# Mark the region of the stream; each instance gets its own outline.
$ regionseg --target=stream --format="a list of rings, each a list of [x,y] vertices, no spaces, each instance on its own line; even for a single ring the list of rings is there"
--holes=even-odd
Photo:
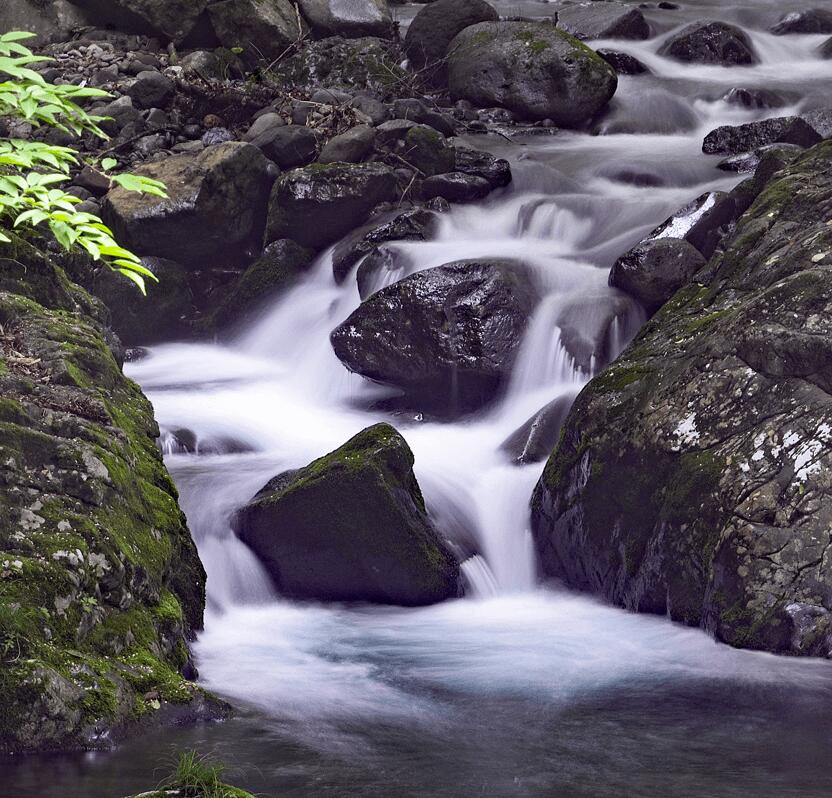
[[[360,302],[354,277],[336,286],[328,250],[303,280],[230,343],[165,343],[126,369],[153,401],[168,452],[166,458],[208,574],[208,609],[195,652],[202,684],[241,708],[233,721],[148,733],[107,753],[18,760],[2,780],[10,798],[116,798],[153,787],[180,750],[192,747],[226,761],[229,781],[265,796],[677,796],[827,796],[832,794],[832,665],[736,650],[661,617],[634,615],[538,580],[530,534],[528,501],[544,463],[518,466],[500,446],[535,412],[558,396],[571,396],[633,337],[646,317],[635,303],[606,285],[613,260],[669,215],[705,191],[731,189],[741,177],[715,168],[720,158],[701,154],[702,137],[716,127],[819,107],[832,98],[832,63],[813,54],[823,35],[772,36],[764,30],[784,12],[811,4],[750,0],[733,5],[691,1],[678,10],[645,12],[658,35],[645,42],[592,42],[639,57],[654,74],[622,78],[611,108],[596,133],[471,137],[469,143],[511,160],[514,183],[478,204],[451,208],[432,242],[392,244],[401,268],[385,281],[462,258],[515,257],[529,264],[544,292],[504,396],[484,412],[451,422],[375,409],[386,391],[348,373],[332,353],[328,335]],[[415,453],[415,472],[436,525],[474,554],[463,564],[466,597],[420,609],[289,603],[276,595],[255,557],[231,532],[230,516],[276,473],[304,465],[380,419],[395,424]],[[743,25],[762,60],[755,67],[727,68],[679,64],[655,54],[667,34],[689,21],[712,16]],[[784,100],[780,108],[748,109],[721,99],[734,87],[771,89]],[[560,338],[568,333],[592,346],[597,356],[582,364],[569,355]],[[499,1],[500,14],[549,15],[546,3]],[[199,452],[182,452],[174,433],[191,430]],[[396,8],[404,20],[420,7]]]

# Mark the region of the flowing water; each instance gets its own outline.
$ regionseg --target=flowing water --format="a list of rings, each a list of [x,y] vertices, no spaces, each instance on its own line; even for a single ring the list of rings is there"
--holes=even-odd
[[[701,153],[702,137],[716,126],[809,109],[832,99],[832,64],[813,55],[823,36],[773,37],[763,30],[790,7],[758,0],[747,5],[689,4],[682,10],[647,12],[659,35],[647,42],[594,43],[634,54],[650,67],[653,75],[623,78],[611,109],[595,135],[566,133],[509,140],[496,136],[474,142],[512,161],[514,184],[478,205],[452,208],[432,242],[394,244],[400,269],[386,280],[461,258],[510,256],[529,263],[545,295],[530,326],[506,393],[492,408],[454,423],[376,409],[386,392],[348,373],[332,354],[327,336],[360,302],[354,278],[336,287],[326,252],[303,282],[233,341],[222,345],[170,343],[128,368],[151,398],[166,436],[167,459],[209,576],[206,627],[195,648],[203,684],[243,708],[230,722],[163,731],[125,744],[115,752],[17,761],[1,779],[10,796],[113,798],[154,785],[174,750],[190,747],[219,753],[240,785],[270,796],[819,796],[832,794],[832,667],[828,662],[792,660],[731,649],[665,619],[629,614],[538,580],[529,530],[528,500],[543,464],[516,466],[500,444],[531,415],[558,396],[573,397],[593,372],[620,351],[645,318],[638,306],[606,285],[612,261],[670,213],[705,191],[731,188],[737,180]],[[276,473],[308,463],[379,419],[394,422],[416,454],[416,473],[436,523],[465,551],[466,598],[422,609],[301,605],[278,598],[258,562],[230,530],[229,515]],[[746,27],[763,62],[754,67],[728,69],[677,64],[655,54],[666,33],[691,19],[726,18]],[[778,109],[747,110],[720,99],[733,87],[773,89],[783,100]],[[502,3],[502,14],[548,15],[546,3]],[[181,452],[176,433],[185,428],[195,435],[198,453]]]

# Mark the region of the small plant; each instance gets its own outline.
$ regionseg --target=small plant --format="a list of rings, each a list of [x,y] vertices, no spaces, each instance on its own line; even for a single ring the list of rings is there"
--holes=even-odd
[[[84,249],[95,261],[101,261],[133,282],[145,293],[145,278],[156,280],[152,272],[144,267],[136,254],[118,244],[113,233],[97,215],[77,210],[78,199],[58,187],[70,179],[70,170],[79,164],[79,153],[73,148],[35,141],[0,137],[0,225],[10,221],[13,228],[46,226],[61,246],[67,250],[77,247]],[[0,84],[0,120],[18,120],[36,127],[44,125],[77,135],[88,133],[107,139],[99,124],[103,119],[89,114],[77,103],[86,99],[111,97],[107,92],[90,87],[49,84],[31,65],[51,59],[35,55],[20,42],[32,37],[31,33],[15,31],[0,36],[0,78],[7,77]],[[129,190],[165,197],[165,186],[158,181],[130,174],[110,176],[111,181]],[[104,159],[101,166],[105,172],[117,165],[114,159]],[[9,242],[11,238],[0,229],[0,241]]]
[[[193,751],[180,754],[175,771],[163,784],[161,789],[174,790],[183,798],[253,798],[247,793],[223,783],[222,778],[225,768],[220,764],[211,761],[208,757],[202,756]]]
[[[28,651],[30,644],[30,628],[33,621],[31,614],[20,607],[11,604],[0,602],[0,663],[12,663],[22,658]]]

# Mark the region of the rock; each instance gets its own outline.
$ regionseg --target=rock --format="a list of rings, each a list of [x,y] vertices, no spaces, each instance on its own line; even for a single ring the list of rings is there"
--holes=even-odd
[[[262,63],[267,64],[285,54],[290,46],[307,33],[308,29],[305,23],[299,19],[289,0],[222,0],[209,6],[208,11],[212,25],[221,44],[232,51],[241,48],[240,57],[250,68]]]
[[[118,31],[156,36],[164,40],[179,44],[183,42],[196,26],[209,0],[72,0],[73,4],[84,10],[98,25],[108,24]]]
[[[752,109],[781,107],[785,104],[784,99],[780,95],[773,91],[759,88],[741,88],[733,88],[723,95],[722,100],[731,105],[736,105]]]
[[[824,140],[832,137],[832,108],[826,107],[801,112],[800,117],[816,131]]]
[[[198,50],[181,57],[180,64],[186,73],[191,73],[207,80],[221,80],[225,78],[226,67],[216,53],[217,52],[206,50]]]
[[[331,339],[335,353],[347,368],[372,380],[397,387],[419,406],[451,413],[473,409],[491,401],[508,378],[537,298],[528,269],[518,262],[502,260],[456,262],[418,272],[373,294],[344,322],[333,331]]]
[[[313,104],[332,105],[342,105],[347,104],[352,100],[352,95],[348,92],[337,89],[329,88],[316,90],[312,93],[310,100]]]
[[[630,54],[603,48],[597,50],[598,55],[613,67],[618,75],[632,75],[645,74],[650,72],[649,68],[638,59]]]
[[[758,60],[750,39],[743,30],[726,22],[706,20],[692,23],[670,37],[658,50],[659,54],[684,62],[708,64],[716,64],[724,66],[747,65],[756,64]]]
[[[716,165],[720,170],[742,173],[748,173],[755,172],[766,155],[774,151],[787,153],[793,158],[802,152],[804,148],[791,144],[772,144],[756,148],[754,151],[728,157]]]
[[[785,143],[808,147],[820,141],[821,137],[809,124],[799,117],[792,116],[762,120],[735,126],[722,126],[708,133],[704,140],[702,150],[707,154],[736,154],[750,151],[758,147],[776,143]]]
[[[392,119],[379,125],[376,129],[378,143],[383,146],[393,145],[398,141],[404,141],[409,131],[419,124],[411,120],[397,119]]]
[[[697,271],[705,265],[706,260],[694,246],[684,239],[665,237],[643,241],[616,261],[610,273],[609,284],[633,296],[650,312],[654,312],[690,280]]]
[[[826,60],[832,59],[832,37],[819,46],[817,51],[820,57]]]
[[[290,169],[311,163],[317,156],[317,140],[315,134],[310,128],[300,125],[283,125],[271,124],[250,139],[250,143],[260,149],[267,158],[275,163],[282,169]]]
[[[300,10],[315,32],[324,36],[338,35],[347,38],[367,36],[388,37],[392,35],[393,26],[392,19],[386,0],[299,0]]]
[[[472,149],[458,144],[454,149],[455,160],[454,171],[485,179],[492,189],[506,186],[512,181],[512,175],[510,165],[508,161],[494,156],[487,152]]]
[[[361,262],[356,273],[356,280],[361,301],[365,300],[374,293],[384,287],[396,282],[406,276],[408,268],[412,265],[410,258],[396,246],[381,245],[374,248]]]
[[[774,25],[770,28],[771,34],[782,35],[795,33],[800,34],[827,34],[832,33],[832,11],[828,9],[816,8],[787,13]]]
[[[139,111],[134,107],[132,99],[128,96],[123,96],[97,109],[96,114],[105,118],[101,123],[102,129],[110,135],[117,135],[125,128],[138,122],[140,118]]]
[[[250,321],[269,302],[292,287],[312,263],[313,253],[291,240],[284,239],[273,242],[266,247],[260,257],[246,269],[225,297],[213,316],[213,325],[218,328]]]
[[[404,39],[404,49],[413,69],[421,71],[426,81],[441,84],[447,79],[447,69],[444,60],[451,42],[461,31],[470,26],[482,22],[496,21],[500,18],[494,8],[484,0],[436,0],[421,9],[412,20]]]
[[[327,163],[342,162],[357,163],[363,161],[373,152],[376,134],[372,127],[365,125],[358,125],[339,135],[332,138],[324,146],[318,159],[319,163]]]
[[[111,183],[110,179],[107,175],[88,165],[85,165],[74,179],[75,184],[89,190],[93,194],[100,197],[109,191]]]
[[[404,438],[388,424],[377,424],[362,431],[339,448],[303,468],[276,476],[239,512],[234,522],[238,536],[253,550],[269,572],[281,594],[292,598],[322,601],[354,601],[411,606],[430,604],[459,596],[459,567],[428,516],[413,470],[414,457]]]
[[[366,220],[377,204],[395,199],[396,179],[392,169],[379,163],[357,164],[337,164],[317,164],[291,171],[278,178],[271,193],[266,234],[266,243],[283,238],[291,238],[309,249],[318,250],[335,242]]]
[[[350,100],[350,105],[358,111],[365,115],[373,126],[378,126],[385,122],[389,117],[389,113],[383,103],[373,97],[365,96],[358,96]]]
[[[558,26],[580,40],[601,39],[618,39],[641,40],[649,38],[651,33],[649,25],[640,10],[632,5],[609,1],[611,2],[589,2],[561,6],[558,10]]]
[[[532,499],[532,528],[544,574],[634,611],[658,613],[714,633],[718,639],[735,646],[796,655],[832,656],[832,575],[827,558],[832,517],[832,451],[829,421],[832,410],[832,284],[829,279],[832,249],[832,142],[818,144],[772,178],[710,265],[706,285],[690,284],[665,305],[618,360],[586,386],[576,401]]]
[[[485,178],[460,172],[450,172],[429,177],[423,182],[421,194],[424,200],[431,200],[438,197],[448,201],[461,203],[475,201],[483,198],[489,194],[493,187]]]
[[[204,133],[201,139],[201,142],[204,147],[209,147],[228,142],[233,141],[234,137],[230,131],[224,128],[216,127],[208,130]]]
[[[84,27],[91,23],[91,17],[78,7],[65,0],[4,0],[0,9],[0,32],[27,31],[36,35],[36,39],[29,40],[37,45],[49,42],[63,42],[70,38],[74,29]]]
[[[423,241],[428,240],[435,217],[433,213],[420,208],[400,212],[390,219],[373,224],[355,231],[336,246],[333,253],[333,271],[336,282],[340,283],[344,281],[356,263],[371,252],[380,244],[392,241]]]
[[[614,70],[596,53],[568,34],[546,23],[506,22],[487,22],[468,27],[455,37],[449,48],[448,75],[450,92],[453,99],[466,99],[478,106],[499,106],[511,110],[521,118],[534,120],[551,119],[557,126],[577,127],[587,122],[604,107],[615,92],[617,80]]]
[[[169,196],[165,199],[116,187],[106,195],[102,209],[102,216],[121,242],[143,255],[154,255],[176,261],[190,268],[204,268],[206,264],[240,256],[243,251],[263,230],[266,200],[272,180],[268,162],[256,147],[246,143],[230,142],[209,148],[195,155],[183,154],[146,164],[134,171],[164,182]]]
[[[260,141],[268,141],[268,135],[271,130],[283,127],[287,124],[282,117],[276,112],[267,112],[258,117],[254,120],[246,133],[243,137],[243,141],[252,142],[260,137],[265,137]]]
[[[526,464],[540,462],[547,458],[556,444],[570,408],[575,398],[575,394],[566,394],[552,401],[532,416],[517,430],[508,437],[499,448],[511,457],[516,464]]]
[[[126,93],[132,100],[134,105],[141,109],[157,108],[167,106],[173,97],[175,90],[173,82],[159,72],[151,71],[146,71],[139,74],[135,81],[127,88]]]
[[[419,125],[410,129],[406,134],[403,155],[406,161],[414,166],[428,177],[438,174],[454,171],[455,165],[455,151],[438,132],[427,126]]]

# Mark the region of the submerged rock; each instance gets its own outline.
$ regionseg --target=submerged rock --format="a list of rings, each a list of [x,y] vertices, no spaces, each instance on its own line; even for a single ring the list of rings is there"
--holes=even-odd
[[[609,2],[588,2],[561,6],[558,10],[558,26],[577,38],[582,40],[615,38],[619,39],[642,40],[650,37],[650,27],[639,7],[609,0]]]
[[[574,394],[566,394],[557,398],[538,411],[504,441],[500,448],[518,464],[526,464],[540,462],[547,458],[556,444],[574,398]]]
[[[330,336],[335,353],[348,368],[372,380],[400,388],[419,405],[445,412],[465,411],[491,401],[507,379],[538,296],[526,267],[517,262],[504,260],[468,260],[420,271],[373,294],[344,322]]]
[[[728,23],[719,21],[703,21],[692,23],[668,39],[657,52],[678,61],[728,66],[757,64],[758,60],[749,36],[741,29]]]
[[[719,127],[706,135],[702,149],[707,154],[737,154],[747,152],[759,147],[775,143],[794,144],[803,147],[809,147],[819,142],[822,138],[812,126],[800,117],[790,116],[757,121],[735,126],[728,125]]]
[[[565,32],[547,23],[513,22],[486,22],[468,27],[455,37],[449,48],[448,73],[450,92],[454,99],[465,99],[479,106],[497,106],[508,109],[523,119],[537,120],[550,119],[558,126],[577,127],[588,121],[604,107],[617,89],[617,77],[612,67],[592,50]]]
[[[532,499],[532,527],[544,572],[635,611],[667,614],[674,620],[705,628],[730,645],[800,655],[832,657],[832,572],[829,561],[829,530],[832,523],[832,374],[829,370],[832,310],[832,231],[826,221],[832,214],[832,143],[815,146],[779,173],[740,220],[724,251],[708,265],[708,284],[690,284],[667,303],[614,365],[590,382],[577,399]]]
[[[266,567],[281,594],[294,598],[327,601],[356,601],[413,606],[430,604],[459,596],[459,566],[427,515],[422,495],[413,472],[414,457],[404,438],[388,424],[377,424],[359,433],[344,445],[300,470],[283,473],[267,483],[237,515],[234,526],[240,538],[249,545]]]

